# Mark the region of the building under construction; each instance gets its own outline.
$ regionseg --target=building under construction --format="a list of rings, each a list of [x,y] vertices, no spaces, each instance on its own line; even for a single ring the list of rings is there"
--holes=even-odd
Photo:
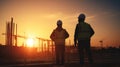
[[[34,53],[37,53],[38,51],[45,52],[51,52],[49,51],[53,52],[54,50],[53,42],[50,40],[38,37],[35,38],[39,40],[39,47],[35,48],[35,47],[30,48],[25,46],[25,44],[21,46],[18,46],[17,41],[18,41],[18,37],[21,38],[25,39],[24,40],[28,38],[26,36],[22,36],[17,34],[17,24],[14,23],[13,18],[13,16],[10,21],[6,22],[6,32],[2,34],[5,35],[5,45],[1,45],[0,48],[0,56],[1,58],[6,56],[7,57],[13,56],[14,58],[16,55],[19,56],[27,53],[25,52],[28,52],[29,54],[29,48],[31,50],[30,53],[32,53],[34,56],[35,54]]]
[[[13,18],[11,18],[11,21],[7,22],[6,25],[6,32],[2,35],[5,35],[6,39],[5,37],[6,45],[2,46],[4,45],[0,45],[0,59],[7,58],[11,59],[14,58],[23,58],[23,59],[27,57],[28,59],[29,57],[40,58],[41,60],[42,56],[45,58],[50,57],[54,57],[55,55],[55,47],[53,41],[51,40],[38,37],[35,38],[39,41],[38,47],[27,47],[24,45],[20,46],[19,47],[17,43],[18,39],[19,38],[23,38],[25,40],[28,38],[25,36],[18,35],[17,30],[17,24],[14,23]],[[74,46],[67,46],[66,49],[66,53],[68,56],[71,52],[73,53],[77,51],[75,49]]]
[[[11,46],[15,45],[16,47],[17,45],[17,36],[16,38],[17,34],[17,23],[16,25],[13,21],[13,18],[11,18],[11,21],[6,23],[6,34],[5,32],[6,36],[6,45]],[[16,29],[15,30],[15,28],[16,28]],[[16,33],[15,34],[15,32],[16,32]],[[15,35],[16,35],[16,36],[15,37]],[[14,42],[14,40],[15,40],[15,41]]]
[[[17,40],[18,42],[18,38],[23,38],[25,41],[28,37],[20,35],[17,34],[17,24],[14,23],[13,18],[11,18],[11,21],[7,22],[6,25],[6,33],[4,33],[5,37],[6,37],[5,40],[7,46],[18,46],[18,44],[16,43],[18,43]],[[48,51],[54,48],[53,43],[51,40],[38,37],[35,38],[38,39],[39,43],[38,45],[39,45],[38,49],[37,47],[38,51],[43,51],[47,50]],[[26,44],[24,43],[21,45],[24,47],[26,47]]]

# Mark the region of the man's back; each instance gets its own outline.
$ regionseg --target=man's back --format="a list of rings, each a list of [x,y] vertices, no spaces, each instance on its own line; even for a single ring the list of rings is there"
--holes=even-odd
[[[77,30],[78,39],[84,40],[85,39],[90,39],[91,37],[94,33],[93,29],[91,28],[90,24],[83,22],[79,23],[78,23],[76,28],[77,28],[76,32]]]
[[[57,43],[65,43],[65,39],[69,37],[69,35],[65,29],[63,29],[60,31],[57,29],[56,28],[53,32],[53,35],[52,33],[51,38],[54,38],[54,41]]]
[[[94,33],[94,31],[90,25],[91,24],[86,23],[85,20],[86,16],[84,14],[80,14],[78,18],[78,22],[79,22],[76,26],[74,37],[74,45],[77,46],[78,46],[78,50],[80,59],[80,64],[82,64],[83,66],[84,62],[84,50],[85,50],[88,56],[88,59],[89,63],[93,63],[93,61],[91,51],[90,42],[91,38]],[[78,41],[78,45],[77,43]]]
[[[54,30],[53,31],[50,36],[50,38],[54,41],[55,45],[55,50],[56,60],[56,64],[59,65],[64,65],[65,59],[64,60],[65,48],[65,39],[69,37],[69,36],[68,32],[64,29],[62,27],[62,22],[63,21],[59,20],[57,22],[57,28]]]

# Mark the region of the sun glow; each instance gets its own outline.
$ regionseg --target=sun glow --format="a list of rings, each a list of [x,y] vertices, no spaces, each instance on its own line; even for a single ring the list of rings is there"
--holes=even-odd
[[[28,47],[33,47],[35,43],[35,40],[32,38],[28,38],[26,41],[27,48]]]

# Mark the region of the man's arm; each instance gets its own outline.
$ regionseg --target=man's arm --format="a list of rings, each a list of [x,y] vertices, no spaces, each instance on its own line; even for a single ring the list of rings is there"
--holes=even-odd
[[[55,31],[54,29],[50,36],[50,37],[54,42],[55,38]]]
[[[76,48],[78,36],[78,24],[77,24],[75,29],[74,36],[74,44]]]
[[[92,27],[91,26],[90,24],[90,30],[91,36],[93,36],[95,32],[94,31]]]
[[[68,32],[65,30],[65,38],[68,38],[69,36]]]

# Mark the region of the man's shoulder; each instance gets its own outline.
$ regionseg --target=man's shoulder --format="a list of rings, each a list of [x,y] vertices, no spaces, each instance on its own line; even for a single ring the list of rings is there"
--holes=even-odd
[[[57,29],[52,30],[55,32],[59,30]],[[62,31],[66,31],[66,29],[62,28]]]
[[[63,28],[64,32],[65,31],[67,30]]]
[[[53,33],[55,33],[57,30],[58,29],[53,29]]]
[[[56,29],[53,29],[53,31],[56,31]]]
[[[85,26],[87,25],[88,26],[90,26],[90,24],[86,22],[82,22],[84,23],[79,23],[78,22],[77,27],[82,26],[86,25]]]
[[[83,22],[87,25],[91,25],[89,23],[85,22]]]
[[[85,26],[90,27],[91,25],[89,23],[85,22],[82,24],[80,25],[87,27]]]

